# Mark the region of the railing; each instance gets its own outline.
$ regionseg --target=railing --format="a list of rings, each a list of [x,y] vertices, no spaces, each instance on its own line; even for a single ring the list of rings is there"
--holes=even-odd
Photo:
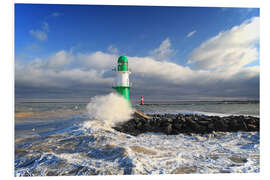
[[[115,81],[113,84],[112,82],[112,87],[119,86]],[[132,87],[132,83],[130,81],[129,84],[127,82],[128,86]]]
[[[117,67],[112,67],[112,71],[115,72],[117,71]],[[128,68],[128,72],[132,73],[130,72],[132,72],[132,68]]]

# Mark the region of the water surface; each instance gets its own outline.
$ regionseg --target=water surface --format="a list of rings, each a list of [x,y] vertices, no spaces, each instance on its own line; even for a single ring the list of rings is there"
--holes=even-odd
[[[187,173],[230,173],[239,172],[243,173],[260,171],[259,160],[259,144],[260,136],[258,132],[215,133],[204,135],[188,135],[184,134],[174,135],[166,135],[159,133],[145,133],[136,137],[119,132],[97,121],[89,119],[85,110],[86,103],[68,103],[48,102],[22,103],[16,103],[15,109],[17,116],[15,120],[15,176],[38,176],[61,175],[88,175],[131,174],[156,174]],[[211,114],[211,113],[223,115],[231,114],[240,115],[238,114],[259,116],[259,103],[199,103],[189,102],[191,103],[161,104],[155,104],[142,106],[138,105],[133,106],[146,113],[194,113]]]

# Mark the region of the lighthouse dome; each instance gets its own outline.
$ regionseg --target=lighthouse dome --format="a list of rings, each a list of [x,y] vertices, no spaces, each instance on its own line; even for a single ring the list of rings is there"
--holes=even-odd
[[[128,61],[127,57],[123,56],[120,56],[118,59],[118,63],[127,63]]]

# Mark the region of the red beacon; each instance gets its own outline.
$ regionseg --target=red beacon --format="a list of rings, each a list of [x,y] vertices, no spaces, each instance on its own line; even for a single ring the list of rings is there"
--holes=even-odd
[[[144,103],[144,98],[145,97],[141,96],[141,100],[140,105],[143,105]]]

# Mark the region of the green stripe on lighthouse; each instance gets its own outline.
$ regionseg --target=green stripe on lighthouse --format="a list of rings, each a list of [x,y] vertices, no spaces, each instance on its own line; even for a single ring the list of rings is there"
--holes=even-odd
[[[112,88],[116,89],[117,93],[121,95],[127,99],[129,101],[130,101],[129,94],[129,88],[131,87],[114,87]]]

